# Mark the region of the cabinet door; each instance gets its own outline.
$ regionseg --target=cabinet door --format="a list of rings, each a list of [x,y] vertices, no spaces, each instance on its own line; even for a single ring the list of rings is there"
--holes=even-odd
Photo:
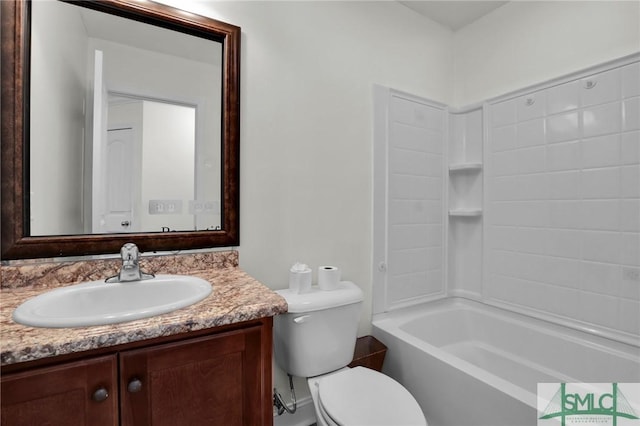
[[[142,349],[122,352],[120,356],[121,378],[121,421],[123,426],[222,425],[226,426],[270,424],[272,420],[271,403],[271,340],[265,341],[264,331],[267,326],[258,326],[230,332]]]
[[[29,426],[34,425],[45,426],[114,426],[118,424],[117,364],[115,355],[68,363],[52,367],[40,368],[18,373],[9,374],[1,376],[1,426]]]

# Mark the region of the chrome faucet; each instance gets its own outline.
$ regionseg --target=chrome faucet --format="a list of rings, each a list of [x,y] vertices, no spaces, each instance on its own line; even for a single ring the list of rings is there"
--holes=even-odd
[[[120,253],[122,260],[122,267],[120,271],[117,275],[108,278],[104,281],[108,283],[119,282],[127,282],[138,281],[153,278],[153,274],[146,273],[140,270],[138,261],[139,255],[138,247],[132,243],[127,243],[121,248]]]

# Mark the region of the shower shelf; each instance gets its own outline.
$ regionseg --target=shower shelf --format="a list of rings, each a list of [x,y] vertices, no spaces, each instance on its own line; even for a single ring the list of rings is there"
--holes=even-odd
[[[466,209],[458,208],[460,209],[455,209],[449,210],[449,216],[456,217],[478,217],[482,215],[482,209],[476,208],[477,209],[469,208],[464,208]]]
[[[450,172],[473,171],[478,171],[482,169],[482,163],[474,162],[470,162],[468,163],[460,163],[450,164],[449,166],[449,170]]]

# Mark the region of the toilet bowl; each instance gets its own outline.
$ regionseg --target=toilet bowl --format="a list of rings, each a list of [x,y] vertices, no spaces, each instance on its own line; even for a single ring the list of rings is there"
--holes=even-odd
[[[322,426],[423,426],[427,425],[425,418],[418,403],[408,391],[396,381],[386,375],[364,367],[356,367],[351,369],[347,369],[321,376],[307,379],[316,411],[317,425]]]
[[[302,294],[290,289],[276,291],[288,302],[288,312],[274,317],[274,351],[276,363],[289,375],[307,378],[314,405],[318,426],[427,426],[423,412],[413,396],[397,381],[379,372],[363,367],[347,368],[353,357],[363,296],[362,291],[353,282],[340,282],[337,289],[326,291],[314,286],[310,291]]]

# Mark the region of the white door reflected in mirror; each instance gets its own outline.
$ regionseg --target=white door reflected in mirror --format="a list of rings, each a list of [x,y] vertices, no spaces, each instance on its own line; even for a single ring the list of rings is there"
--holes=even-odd
[[[106,186],[106,192],[99,194],[106,199],[100,204],[105,206],[105,210],[99,214],[104,219],[98,222],[99,227],[94,229],[94,233],[127,232],[139,232],[139,215],[133,216],[137,212],[134,208],[134,199],[139,193],[139,182],[135,177],[139,175],[140,163],[134,155],[135,150],[133,134],[134,130],[130,127],[107,129],[107,136],[106,144],[105,185],[96,181],[96,189]]]

